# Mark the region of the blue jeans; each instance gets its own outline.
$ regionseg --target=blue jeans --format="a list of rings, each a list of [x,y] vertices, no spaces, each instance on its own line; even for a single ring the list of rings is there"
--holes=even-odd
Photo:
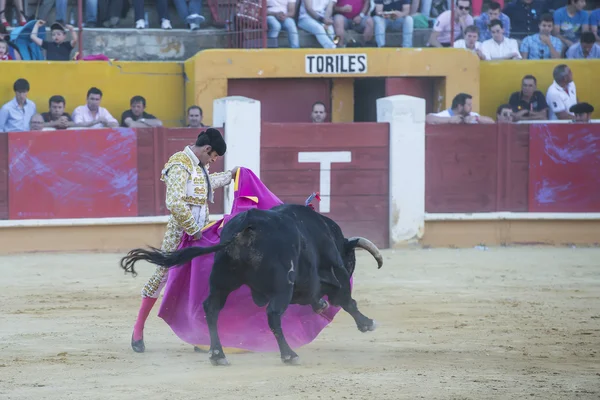
[[[421,0],[421,7],[420,13],[427,17],[429,19],[431,19],[431,9],[433,1],[434,0]],[[448,11],[450,8],[451,10],[451,4],[452,0],[447,0]]]
[[[322,23],[310,17],[301,17],[298,21],[298,27],[314,35],[323,48],[335,48],[337,47],[333,41],[335,35],[334,30],[332,25],[329,25],[327,31],[325,29]]]
[[[201,15],[202,7],[202,0],[189,0],[189,5],[186,0],[174,0],[174,2],[177,12],[182,20],[182,21],[187,22],[187,18],[189,15],[196,14]],[[193,20],[189,22],[194,22]]]
[[[386,39],[385,31],[402,31],[402,47],[407,48],[413,48],[413,38],[414,24],[412,16],[407,16],[393,20],[380,17],[381,16],[373,16],[374,24],[374,30],[376,42],[378,47],[384,47]]]
[[[271,15],[267,16],[268,32],[268,37],[272,42],[277,43],[277,39],[282,28],[287,32],[290,45],[291,48],[299,48],[299,40],[297,28],[294,19],[287,17],[282,24],[275,16]]]

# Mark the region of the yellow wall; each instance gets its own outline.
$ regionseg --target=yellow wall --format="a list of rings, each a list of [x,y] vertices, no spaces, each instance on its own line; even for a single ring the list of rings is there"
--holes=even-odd
[[[511,93],[519,91],[522,77],[529,74],[536,77],[538,89],[545,95],[547,89],[553,82],[552,74],[554,67],[560,64],[568,64],[573,73],[573,79],[577,88],[578,101],[591,103],[596,108],[592,118],[600,118],[600,70],[600,60],[572,60],[558,59],[560,60],[526,61],[482,62],[480,69],[481,76],[480,80],[481,114],[495,118],[496,109],[500,104],[508,102]]]
[[[18,62],[3,62],[0,68],[0,102],[3,104],[14,97],[13,84],[17,78],[26,78],[30,84],[29,98],[35,102],[39,112],[48,112],[48,99],[53,95],[62,95],[66,100],[66,109],[70,114],[76,106],[85,104],[87,90],[93,86],[98,87],[103,93],[102,105],[119,121],[123,111],[129,109],[129,99],[135,95],[142,95],[147,101],[146,111],[161,119],[166,126],[181,126],[181,121],[184,115],[183,64],[173,62],[116,62],[112,63],[83,61],[79,62],[44,62],[34,61]]]

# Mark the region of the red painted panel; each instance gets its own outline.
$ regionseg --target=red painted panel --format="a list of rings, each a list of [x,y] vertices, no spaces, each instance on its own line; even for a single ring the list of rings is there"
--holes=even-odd
[[[325,103],[328,114],[326,122],[330,122],[331,108],[331,79],[324,79],[308,78],[304,79],[234,79],[228,80],[228,96],[244,96],[261,101],[261,117],[263,122],[310,122],[313,103],[319,101]],[[294,102],[289,101],[291,95]]]
[[[155,197],[157,183],[155,180],[155,146],[156,128],[142,128],[136,130],[137,140],[138,166],[137,164],[138,172],[138,216],[153,216],[158,215],[156,196]]]
[[[9,151],[8,140],[8,133],[0,133],[0,219],[9,219],[9,213],[9,159],[8,155]]]
[[[426,99],[426,113],[429,113],[433,111],[434,99],[434,86],[436,78],[422,77],[401,77],[397,78],[386,78],[385,87],[386,92],[385,96],[401,95],[408,95]]]
[[[9,214],[11,219],[53,218],[118,217],[137,216],[137,143],[135,131],[126,128],[78,131],[74,130],[9,133]]]
[[[600,212],[600,124],[540,124],[530,126],[529,212]]]
[[[263,123],[261,133],[261,148],[274,148],[302,146],[304,148],[312,147],[319,148],[338,149],[342,143],[345,147],[354,147],[358,148],[367,147],[389,147],[389,124],[385,123],[341,123],[329,124],[295,123],[284,124],[272,123]]]
[[[529,156],[529,126],[524,124],[498,124],[498,166],[497,211],[502,211],[525,212],[528,210]]]
[[[357,163],[340,163],[336,164],[336,169],[343,170],[354,170],[358,169],[365,170],[386,170],[389,168],[388,157],[382,157],[383,147],[364,147],[357,151],[352,152],[352,159]],[[265,151],[261,152],[261,163],[267,165],[269,170],[273,171],[290,169],[295,170],[306,170],[307,163],[297,163],[298,155],[298,147],[282,147],[276,149],[276,151]],[[309,151],[331,151],[331,148],[323,147],[311,147]],[[354,146],[349,148],[340,148],[340,151],[356,149]],[[275,150],[266,146],[264,149]]]

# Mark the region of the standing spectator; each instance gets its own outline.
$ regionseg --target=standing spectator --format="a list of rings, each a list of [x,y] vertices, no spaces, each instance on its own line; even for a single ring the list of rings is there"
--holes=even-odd
[[[555,67],[553,73],[554,80],[547,90],[546,101],[550,109],[550,120],[558,120],[556,119],[567,120],[572,119],[573,115],[569,110],[571,106],[577,103],[577,96],[575,83],[573,81],[572,72],[568,66],[564,64],[562,64]]]
[[[451,47],[451,39],[450,35],[451,31],[451,24],[454,23],[454,40],[455,40],[462,36],[463,31],[466,27],[474,24],[473,17],[469,14],[471,7],[471,0],[457,0],[456,4],[454,21],[451,21],[451,10],[448,10],[442,13],[436,20],[429,40],[429,44],[434,47]]]
[[[177,12],[181,19],[187,23],[190,30],[193,31],[198,30],[204,21],[205,23],[205,18],[202,14],[202,0],[173,0],[176,8]]]
[[[0,132],[9,132],[28,131],[31,118],[37,111],[35,103],[27,98],[30,87],[29,83],[27,80],[20,78],[15,81],[13,87],[15,97],[10,101],[3,105],[0,111]]]
[[[146,102],[145,98],[141,96],[133,96],[130,101],[130,109],[122,113],[121,120],[121,127],[140,128],[155,127],[162,126],[162,122],[153,115],[145,112]]]
[[[207,126],[202,123],[203,116],[203,112],[202,108],[196,105],[193,105],[188,108],[187,112],[188,116],[188,123],[187,127],[198,128],[205,127]]]
[[[68,0],[42,0],[41,4],[37,13],[37,18],[40,20],[46,20],[52,8],[55,8],[55,22],[57,22],[64,25],[68,22],[67,17],[67,12]]]
[[[509,100],[509,103],[513,111],[513,116],[515,121],[526,120],[548,120],[548,107],[544,94],[537,89],[537,79],[532,75],[527,75],[522,78],[521,91],[512,93]]]
[[[490,25],[490,29],[492,33],[492,39],[488,39],[482,43],[481,50],[487,60],[521,59],[523,59],[519,51],[517,40],[505,37],[502,22],[498,20],[493,20]]]
[[[570,47],[579,40],[581,33],[589,30],[589,16],[587,12],[583,10],[586,4],[586,0],[568,0],[568,5],[558,9],[554,13],[554,35],[558,37],[564,44],[566,49]]]
[[[22,26],[26,25],[27,21],[26,16],[24,12],[24,0],[13,0],[14,9],[18,14],[19,25]],[[6,27],[10,26],[6,18],[6,6],[7,0],[0,0],[0,24]]]
[[[168,0],[156,0],[156,7],[161,24],[161,28],[165,30],[171,30],[172,26],[168,14]],[[136,22],[136,29],[143,29],[147,28],[145,18],[144,4],[144,0],[133,0],[134,12],[134,19]]]
[[[502,104],[497,108],[496,119],[498,123],[510,123],[514,122],[514,118],[512,109],[510,105],[508,104]]]
[[[375,15],[373,19],[374,25],[376,42],[378,47],[384,47],[386,39],[386,31],[402,31],[402,48],[413,48],[413,40],[414,22],[412,16],[410,16],[410,0],[375,0]]]
[[[538,60],[543,59],[556,59],[561,57],[563,45],[561,40],[554,36],[552,36],[552,32],[554,24],[552,14],[544,14],[541,18],[539,26],[539,33],[526,37],[521,44],[520,50],[521,54],[524,59]]]
[[[431,124],[447,124],[445,123],[456,124],[465,123],[474,124],[478,123],[491,124],[496,123],[493,119],[485,116],[481,116],[477,113],[472,111],[472,96],[465,93],[458,93],[453,99],[452,104],[450,109],[444,110],[438,113],[429,113],[426,117],[426,123]]]
[[[332,16],[333,10],[336,0],[302,0],[299,13],[298,27],[314,35],[323,48],[336,48],[336,44],[333,40],[335,35],[333,27],[333,21]]]
[[[509,17],[511,22],[511,37],[520,40],[536,32],[539,23],[539,19],[546,9],[544,0],[516,0],[506,4],[503,13]]]
[[[321,123],[325,122],[327,115],[325,104],[319,101],[318,101],[313,104],[312,108],[311,119],[313,123]]]
[[[475,25],[471,25],[466,28],[464,32],[464,39],[460,39],[454,42],[454,48],[461,48],[469,50],[476,54],[481,60],[485,60],[485,56],[481,50],[481,42],[478,41],[478,29]]]
[[[600,58],[600,45],[597,44],[595,35],[591,32],[583,32],[581,36],[580,42],[574,44],[567,50],[566,54],[566,58],[571,59],[587,59]]]
[[[588,103],[582,102],[583,103],[578,103],[570,107],[569,112],[573,113],[574,117],[573,122],[578,123],[591,123],[591,116],[594,110],[594,107]]]
[[[295,20],[296,4],[295,0],[267,0],[267,13],[268,37],[271,42],[275,42],[269,46],[272,47],[277,47],[277,39],[282,28],[287,32],[290,48],[299,48],[299,38]]]
[[[476,19],[476,25],[479,30],[479,40],[482,42],[491,38],[490,23],[495,20],[499,20],[502,22],[504,29],[504,34],[507,38],[510,37],[510,18],[505,14],[501,12],[501,7],[500,3],[494,1],[490,3],[487,13],[482,13],[480,17]]]
[[[31,32],[30,39],[39,46],[46,51],[46,60],[63,61],[69,61],[71,52],[76,45],[78,40],[77,36],[74,32],[74,27],[70,25],[66,25],[66,28],[70,30],[72,40],[69,42],[65,41],[66,37],[65,29],[61,24],[57,23],[52,24],[50,28],[52,38],[52,42],[44,41],[38,37],[38,29],[46,23],[42,20],[38,20]]]
[[[119,125],[118,121],[109,113],[107,109],[100,106],[102,98],[102,91],[95,87],[93,87],[88,90],[86,99],[88,100],[86,105],[79,106],[73,111],[72,118],[74,123],[79,126],[83,126],[85,124],[92,124],[89,126],[93,128],[114,127],[118,127]]]
[[[597,9],[591,12],[589,18],[589,23],[590,29],[595,36],[596,40],[596,41],[600,42],[599,30],[598,29],[600,26],[600,8],[597,8]]]
[[[350,29],[362,34],[362,42],[363,46],[373,39],[374,25],[373,18],[367,14],[370,7],[370,0],[338,0],[334,8],[335,13],[333,18],[334,24],[334,31],[339,40],[339,47],[345,46],[345,30]],[[400,2],[405,0],[396,0]]]

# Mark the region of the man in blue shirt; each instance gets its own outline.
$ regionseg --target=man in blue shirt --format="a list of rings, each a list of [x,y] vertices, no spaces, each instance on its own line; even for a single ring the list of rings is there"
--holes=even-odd
[[[523,59],[537,60],[544,59],[557,59],[561,57],[563,46],[561,40],[551,35],[553,28],[553,18],[551,14],[544,14],[541,19],[539,26],[539,32],[540,33],[528,36],[523,40],[520,47],[520,51]]]
[[[571,46],[580,39],[581,33],[589,30],[589,16],[587,12],[583,10],[586,4],[586,0],[568,0],[568,5],[559,9],[554,12],[554,35],[560,39],[567,48]]]
[[[581,36],[580,42],[576,43],[569,48],[566,53],[566,58],[571,59],[596,59],[600,58],[600,46],[596,43],[596,38],[592,32],[583,32]]]
[[[597,8],[597,9],[591,12],[589,18],[589,23],[590,29],[594,34],[596,38],[597,41],[600,41],[600,38],[599,34],[598,29],[600,26],[600,8]]]
[[[490,3],[487,13],[482,13],[476,21],[476,25],[479,30],[479,41],[482,42],[486,40],[491,39],[492,36],[489,28],[489,24],[494,20],[500,20],[502,23],[504,31],[504,36],[509,39],[510,35],[510,29],[511,25],[510,18],[505,14],[501,12],[501,5],[495,1]]]
[[[28,81],[22,78],[15,81],[13,87],[15,94],[15,98],[3,105],[0,111],[0,132],[20,132],[29,131],[30,127],[30,121],[33,115],[37,113],[35,103],[27,99],[27,97],[30,87]]]

